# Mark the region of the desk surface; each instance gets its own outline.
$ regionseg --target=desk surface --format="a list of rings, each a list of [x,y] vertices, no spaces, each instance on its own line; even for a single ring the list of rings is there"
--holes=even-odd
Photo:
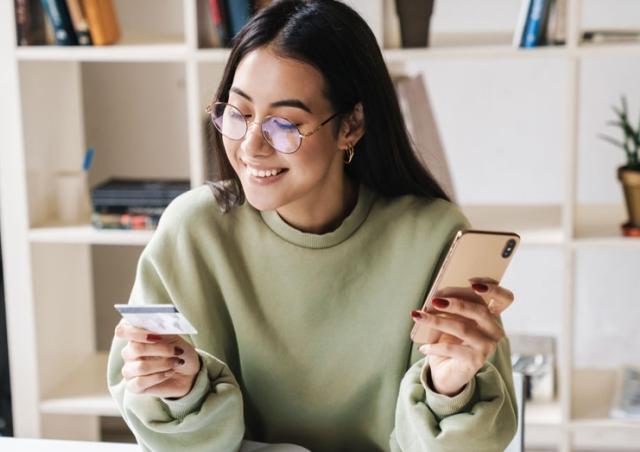
[[[141,448],[136,444],[95,442],[54,440],[40,439],[10,438],[0,437],[0,450],[3,452],[31,452],[35,451],[52,452],[84,452],[88,451],[109,452],[140,452]],[[286,444],[277,444],[271,445],[249,441],[244,441],[240,452],[309,452],[308,449],[299,446]]]

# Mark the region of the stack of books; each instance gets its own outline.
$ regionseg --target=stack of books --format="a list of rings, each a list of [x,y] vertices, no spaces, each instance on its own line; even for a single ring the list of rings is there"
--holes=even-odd
[[[174,198],[190,189],[190,182],[186,180],[158,180],[120,179],[114,178],[98,185],[91,190],[91,197],[93,206],[92,221],[93,226],[99,229],[126,229],[149,230],[155,229],[164,210]]]
[[[14,0],[15,6],[17,41],[19,45],[40,45],[52,43],[68,46],[70,45],[97,46],[116,43],[120,38],[120,29],[114,5],[112,0]]]

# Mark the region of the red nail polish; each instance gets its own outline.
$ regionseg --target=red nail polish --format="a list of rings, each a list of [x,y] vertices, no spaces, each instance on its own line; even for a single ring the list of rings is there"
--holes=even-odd
[[[449,301],[445,299],[439,298],[436,298],[432,299],[432,304],[437,308],[443,309],[448,307],[449,305]]]
[[[481,293],[484,293],[488,291],[488,286],[484,284],[478,283],[474,283],[476,284],[472,284],[472,288],[477,291]]]
[[[415,310],[411,312],[411,316],[415,319],[417,319],[421,318],[421,313],[419,311]]]
[[[162,336],[154,334],[148,334],[146,337],[147,340],[150,341],[154,342],[158,342],[162,340]]]
[[[184,352],[185,351],[181,348],[177,346],[175,347],[174,348],[174,355],[178,356],[183,354]]]

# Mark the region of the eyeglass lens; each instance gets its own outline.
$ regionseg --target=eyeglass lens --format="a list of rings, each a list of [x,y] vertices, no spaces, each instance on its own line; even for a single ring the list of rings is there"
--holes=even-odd
[[[286,119],[278,117],[270,117],[261,123],[262,134],[266,141],[276,150],[283,153],[291,153],[296,151],[300,145],[301,139],[299,131],[295,125]],[[245,116],[235,107],[229,104],[223,103],[216,103],[213,107],[211,114],[214,126],[226,137],[233,140],[239,140],[243,138],[247,132],[248,126]]]

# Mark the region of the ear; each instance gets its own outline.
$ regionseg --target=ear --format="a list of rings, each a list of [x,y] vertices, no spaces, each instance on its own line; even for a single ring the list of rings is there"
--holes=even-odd
[[[364,113],[362,103],[358,102],[350,113],[342,119],[340,126],[337,143],[340,150],[344,149],[349,145],[355,146],[364,134],[366,129]]]

